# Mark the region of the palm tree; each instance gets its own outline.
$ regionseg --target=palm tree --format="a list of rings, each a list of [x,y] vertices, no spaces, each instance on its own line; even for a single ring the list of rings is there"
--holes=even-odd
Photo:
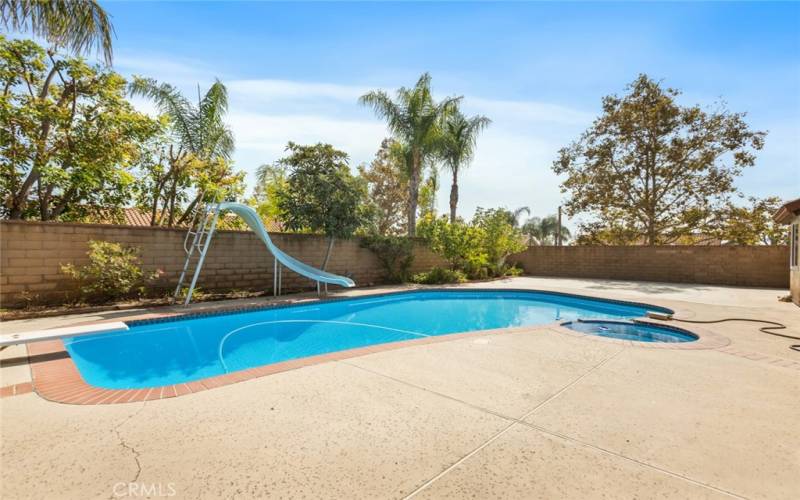
[[[173,86],[166,83],[160,83],[153,79],[136,77],[129,86],[131,95],[146,97],[154,101],[160,113],[169,119],[177,150],[170,146],[168,157],[168,161],[175,174],[172,178],[173,191],[177,184],[180,172],[191,158],[210,164],[218,160],[229,161],[234,151],[234,140],[232,132],[224,122],[224,117],[228,106],[227,89],[218,79],[201,98],[198,87],[198,102],[195,106]],[[202,200],[204,195],[216,196],[221,193],[204,193],[202,189],[198,189],[198,193],[177,222],[178,226],[184,222],[197,204]],[[168,224],[173,225],[173,209]],[[172,203],[174,203],[174,192],[172,192]]]
[[[545,245],[551,245],[556,243],[556,236],[558,232],[558,219],[556,215],[551,215],[543,218],[537,217],[530,218],[523,226],[522,230],[524,234],[528,236],[528,244]],[[561,230],[562,241],[571,238],[571,233],[569,229],[562,225]]]
[[[451,223],[455,222],[458,199],[458,177],[460,169],[467,167],[473,158],[478,134],[491,123],[491,119],[480,115],[468,118],[456,109],[445,118],[443,126],[441,156],[446,167],[452,174],[452,182],[450,194],[450,219]]]
[[[527,206],[523,206],[511,211],[511,218],[510,223],[512,227],[516,228],[520,227],[520,218],[524,212],[529,216],[531,215],[531,209]]]
[[[45,39],[55,47],[66,47],[78,54],[87,53],[94,48],[102,52],[106,64],[110,65],[112,61],[112,38],[114,31],[109,16],[96,0],[0,0],[0,21],[6,30],[21,31],[29,31],[34,35]]]
[[[424,73],[413,88],[401,87],[396,93],[396,99],[392,100],[386,92],[379,90],[370,92],[360,97],[359,103],[372,107],[378,116],[386,120],[390,131],[403,148],[405,161],[408,172],[409,205],[407,209],[407,227],[409,236],[415,236],[417,208],[419,197],[419,190],[423,165],[438,152],[440,145],[440,126],[444,116],[455,108],[461,97],[448,98],[438,104],[434,101],[430,86],[431,78],[428,73]]]

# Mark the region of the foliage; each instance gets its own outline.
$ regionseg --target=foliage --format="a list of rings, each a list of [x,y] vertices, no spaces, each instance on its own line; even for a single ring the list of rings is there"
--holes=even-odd
[[[430,83],[432,78],[425,72],[418,80],[413,88],[400,87],[394,100],[383,90],[372,91],[360,97],[359,103],[372,107],[378,116],[386,120],[388,127],[394,138],[401,146],[408,176],[407,228],[409,236],[415,236],[416,231],[417,208],[423,168],[441,150],[441,134],[440,125],[445,116],[452,111],[461,98],[447,98],[438,104],[433,98]]]
[[[455,222],[459,196],[458,187],[458,177],[460,170],[468,166],[474,156],[478,135],[492,122],[489,118],[482,116],[467,117],[457,109],[445,117],[443,125],[441,158],[445,166],[452,173],[452,182],[450,194],[450,223]]]
[[[162,133],[151,146],[151,152],[139,166],[143,185],[137,196],[138,204],[151,212],[151,225],[180,225],[190,217],[195,206],[199,203],[234,199],[243,193],[244,172],[234,172],[230,160],[234,150],[233,134],[223,120],[228,108],[227,89],[220,81],[216,81],[195,105],[170,84],[158,82],[152,79],[135,77],[129,87],[132,95],[149,98],[155,103],[162,117]],[[184,209],[183,204],[189,200],[189,192],[194,189],[191,202]]]
[[[288,188],[288,172],[287,168],[279,163],[263,164],[258,167],[256,171],[256,185],[252,202],[260,216],[265,221],[281,221],[281,216],[278,204],[280,193],[285,192]]]
[[[483,209],[479,207],[474,215],[472,225],[481,229],[482,235],[481,245],[487,257],[487,261],[490,274],[494,276],[500,276],[504,274],[506,267],[506,258],[510,255],[524,250],[525,246],[521,231],[509,222],[509,216],[516,220],[511,211],[502,208],[494,209]]]
[[[310,146],[299,145],[291,142],[287,146],[288,156],[277,162],[288,169],[288,178],[278,197],[278,207],[281,218],[291,230],[309,230],[323,233],[331,237],[346,238],[351,236],[364,220],[363,203],[366,196],[366,189],[363,182],[351,175],[347,162],[347,154],[334,148],[330,145],[320,143]]]
[[[463,283],[467,281],[467,277],[462,271],[442,268],[438,267],[435,267],[429,271],[416,274],[412,277],[412,282],[420,284],[442,284]]]
[[[361,245],[369,249],[374,253],[386,272],[387,280],[392,283],[401,283],[407,281],[409,277],[410,270],[414,260],[414,241],[405,237],[389,235],[380,235],[376,234],[367,236],[361,238]]]
[[[61,58],[28,40],[8,40],[0,35],[0,84],[4,89],[0,99],[0,193],[2,199],[2,216],[12,219],[37,218],[44,220],[73,219],[122,206],[128,197],[133,178],[129,170],[141,153],[142,145],[159,130],[158,123],[133,108],[125,98],[125,80],[110,69],[87,65],[81,58]]]
[[[56,48],[66,47],[76,54],[85,54],[93,48],[102,51],[106,64],[110,65],[112,61],[112,38],[114,31],[109,17],[96,0],[1,0],[0,5],[0,21],[7,30],[20,31],[27,31],[38,37],[45,39]]]
[[[770,197],[762,199],[749,197],[749,206],[738,206],[729,201],[721,211],[718,225],[710,234],[724,244],[745,245],[779,245],[786,244],[788,240],[788,226],[776,223],[772,217],[782,205],[780,197]]]
[[[360,177],[366,182],[369,202],[373,205],[375,230],[381,235],[397,235],[405,232],[406,222],[406,209],[408,202],[407,178],[404,168],[402,156],[398,154],[397,143],[390,139],[384,139],[374,159],[368,167],[362,165],[358,167]]]
[[[94,301],[108,301],[135,295],[141,292],[141,288],[147,280],[157,277],[157,273],[146,277],[142,270],[139,255],[139,249],[132,247],[127,247],[118,243],[93,240],[89,242],[89,264],[80,267],[70,264],[61,266],[61,271],[78,282],[80,294],[85,298]]]
[[[436,216],[436,201],[439,185],[439,181],[438,170],[434,167],[430,167],[428,176],[420,186],[418,206],[418,215],[421,217],[428,215]]]
[[[466,223],[459,219],[454,223],[450,223],[447,216],[437,218],[429,213],[420,220],[418,235],[426,242],[433,252],[437,253],[450,263],[452,269],[464,270],[470,278],[478,278],[485,274],[488,263],[488,255],[483,246],[486,239],[483,229]]]
[[[523,225],[521,230],[527,241],[528,245],[555,245],[558,231],[558,219],[556,215],[550,215],[542,218],[538,217],[533,217],[527,220]],[[572,235],[568,227],[561,225],[561,234],[562,242],[568,241]]]
[[[577,141],[562,149],[552,168],[556,174],[567,176],[561,187],[570,197],[566,207],[568,216],[587,211],[593,219],[582,232],[595,234],[604,240],[621,237],[613,243],[624,244],[641,241],[651,244],[669,243],[693,231],[698,224],[704,223],[735,189],[733,182],[745,167],[752,166],[755,160],[753,150],[762,149],[765,133],[748,129],[743,113],[731,113],[721,104],[717,110],[707,111],[697,106],[685,107],[677,104],[678,90],[667,88],[641,74],[628,88],[628,94],[623,97],[613,95],[603,98],[603,113]]]
[[[518,267],[515,265],[506,268],[503,273],[503,276],[514,277],[520,276],[524,274],[524,270],[522,268]]]
[[[419,235],[433,251],[441,256],[450,263],[451,269],[463,271],[471,279],[505,275],[508,268],[505,261],[509,255],[524,250],[525,246],[521,231],[511,223],[515,213],[505,209],[486,209],[478,208],[471,222],[467,223],[458,218],[452,224],[447,216],[437,218],[429,214],[422,218],[419,227]]]

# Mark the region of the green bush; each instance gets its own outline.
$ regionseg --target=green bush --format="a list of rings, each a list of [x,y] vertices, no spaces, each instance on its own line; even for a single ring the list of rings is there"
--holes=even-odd
[[[420,284],[439,284],[462,283],[468,281],[466,276],[461,270],[453,270],[436,267],[427,272],[418,273],[412,277],[412,282]]]
[[[423,217],[418,224],[417,233],[433,251],[447,260],[453,270],[463,271],[470,279],[482,279],[506,275],[507,269],[506,258],[510,255],[525,249],[524,239],[519,229],[510,222],[513,218],[509,217],[510,212],[504,209],[484,209],[478,208],[472,221],[468,224],[461,220],[451,223],[446,216],[436,218],[430,215]]]
[[[117,243],[91,240],[89,244],[89,264],[80,267],[70,264],[61,266],[61,271],[78,282],[78,289],[83,299],[95,302],[111,301],[120,298],[137,296],[142,293],[145,282],[156,275],[145,277],[141,267],[138,248],[132,247],[127,247]]]
[[[394,283],[400,283],[408,281],[412,264],[414,259],[413,246],[413,240],[405,237],[393,236],[369,235],[361,239],[361,246],[370,249],[375,255],[386,272],[387,281]]]
[[[514,266],[510,266],[505,269],[503,275],[513,277],[520,276],[524,274],[524,270],[518,267]]]
[[[506,271],[506,258],[511,254],[525,250],[526,246],[521,231],[510,223],[509,212],[504,209],[486,209],[478,208],[471,224],[481,229],[482,238],[481,245],[487,256],[488,273],[493,276],[504,276]]]
[[[432,251],[442,256],[451,265],[451,269],[464,271],[470,278],[477,278],[481,274],[481,270],[487,266],[487,255],[482,246],[484,235],[482,229],[459,220],[454,223],[449,223],[446,216],[437,218],[429,214],[421,219],[417,227],[417,234],[425,241]]]

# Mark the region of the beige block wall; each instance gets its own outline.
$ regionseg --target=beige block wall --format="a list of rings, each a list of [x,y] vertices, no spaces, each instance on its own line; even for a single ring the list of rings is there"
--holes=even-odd
[[[144,271],[163,270],[165,275],[159,285],[165,288],[174,287],[185,259],[183,242],[186,230],[112,225],[0,221],[0,304],[7,307],[27,302],[52,302],[61,300],[75,285],[59,270],[62,264],[72,263],[79,265],[87,262],[88,241],[93,240],[112,241],[139,247]],[[257,290],[271,290],[273,285],[273,258],[254,233],[247,231],[217,231],[214,237],[197,285],[206,290],[242,289]],[[373,252],[360,246],[357,239],[336,241],[328,268],[331,272],[351,276],[360,287],[384,282],[384,273]],[[318,235],[272,234],[275,243],[289,254],[310,265],[321,266],[327,247],[327,239]],[[415,250],[414,273],[442,264],[441,259],[419,244]],[[284,268],[282,278],[283,290],[313,289],[317,284]]]
[[[518,262],[528,275],[544,276],[630,280],[780,288],[789,289],[788,251],[787,246],[596,246],[539,246],[511,256],[508,262]]]

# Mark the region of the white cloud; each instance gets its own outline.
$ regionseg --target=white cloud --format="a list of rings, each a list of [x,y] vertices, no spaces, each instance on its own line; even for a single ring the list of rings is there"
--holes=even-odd
[[[369,160],[377,150],[381,140],[385,135],[384,127],[381,123],[364,120],[351,120],[319,115],[272,115],[264,113],[231,111],[227,120],[235,134],[237,149],[237,159],[241,154],[246,163],[238,160],[238,167],[251,171],[259,164],[273,161],[282,156],[287,142],[308,143],[324,142],[332,144],[339,149],[347,152],[354,164]]]
[[[240,79],[228,78],[223,80],[229,91],[230,108],[227,120],[235,135],[237,148],[234,157],[237,167],[248,172],[251,184],[256,166],[280,159],[288,141],[303,143],[327,142],[348,153],[352,165],[371,161],[382,139],[388,135],[385,126],[370,110],[359,105],[356,100],[372,87],[318,82],[303,82],[273,79]],[[494,121],[479,139],[476,157],[472,165],[461,174],[459,213],[469,218],[477,206],[489,207],[504,206],[511,208],[529,206],[537,216],[554,213],[560,200],[559,181],[550,168],[558,149],[574,139],[593,119],[592,113],[554,103],[531,101],[494,100],[476,96],[464,96],[464,110],[470,114],[484,114]],[[205,89],[214,76],[199,64],[178,62],[148,57],[119,57],[116,63],[130,73],[139,73],[178,85],[189,95],[195,95],[197,82]],[[450,174],[442,170],[437,207],[444,213],[448,210]],[[134,99],[137,108],[154,114],[153,104],[141,99]]]

